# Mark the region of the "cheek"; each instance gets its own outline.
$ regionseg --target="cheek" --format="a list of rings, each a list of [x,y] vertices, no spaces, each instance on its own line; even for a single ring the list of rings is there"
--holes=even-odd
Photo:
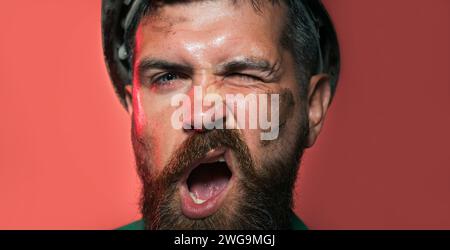
[[[138,137],[142,137],[144,128],[146,125],[146,118],[145,114],[143,110],[143,106],[140,91],[140,86],[136,84],[135,84],[133,88],[133,103],[132,101],[133,109],[133,121],[134,125],[135,133]]]
[[[136,132],[140,132],[140,137],[147,141],[150,146],[151,152],[147,152],[149,157],[157,171],[161,171],[168,163],[171,157],[175,151],[185,139],[186,136],[182,130],[174,129],[171,123],[171,116],[175,109],[166,98],[156,96],[144,91],[140,91],[141,99],[136,98],[139,102],[139,112],[137,112],[134,118],[134,122],[139,122],[140,126],[136,126]]]
[[[291,90],[287,89],[282,89],[279,93],[278,111],[274,115],[278,115],[278,122],[279,128],[278,137],[273,140],[261,140],[261,133],[264,132],[270,131],[270,129],[263,130],[259,128],[257,129],[248,129],[248,128],[241,130],[243,136],[256,162],[260,162],[266,159],[272,159],[281,153],[290,145],[296,141],[293,139],[298,137],[299,133],[302,133],[301,129],[299,125],[299,121],[305,118],[300,115],[300,102],[297,97],[293,95]],[[270,111],[271,109],[270,102],[268,102],[267,112],[268,111],[267,119],[270,119],[271,115]]]

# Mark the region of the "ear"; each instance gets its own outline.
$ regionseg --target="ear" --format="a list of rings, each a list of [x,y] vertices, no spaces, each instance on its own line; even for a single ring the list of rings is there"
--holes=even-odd
[[[125,86],[125,100],[127,107],[127,112],[131,115],[133,111],[133,104],[132,100],[133,96],[133,85],[131,84],[129,84]]]
[[[330,79],[329,75],[325,74],[319,74],[311,77],[309,86],[308,97],[308,106],[309,128],[309,133],[306,146],[311,147],[315,142],[322,128],[325,117],[328,109],[331,102],[332,96],[330,84]]]

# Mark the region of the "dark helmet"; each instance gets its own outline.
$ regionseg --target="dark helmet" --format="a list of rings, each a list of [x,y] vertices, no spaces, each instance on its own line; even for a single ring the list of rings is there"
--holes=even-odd
[[[127,45],[127,39],[129,34],[134,32],[133,27],[135,28],[138,21],[138,16],[145,2],[150,0],[102,0],[102,38],[104,55],[109,74],[116,92],[124,106],[125,104],[125,86],[131,83],[132,79],[132,64],[131,60],[133,51]],[[340,65],[340,58],[338,41],[334,27],[325,8],[320,0],[300,0],[307,13],[309,13],[308,18],[310,25],[313,25],[316,32],[316,37],[320,47],[320,72],[329,74],[331,77],[331,85],[333,94],[336,88],[339,75]]]

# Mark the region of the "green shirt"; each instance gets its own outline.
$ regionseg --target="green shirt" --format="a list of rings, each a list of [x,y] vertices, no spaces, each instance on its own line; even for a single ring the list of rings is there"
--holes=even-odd
[[[291,216],[291,229],[294,230],[307,230],[307,228],[306,226],[299,217],[296,216],[292,211]],[[141,220],[136,221],[122,227],[118,228],[118,230],[144,230],[145,228],[144,222],[141,218]]]

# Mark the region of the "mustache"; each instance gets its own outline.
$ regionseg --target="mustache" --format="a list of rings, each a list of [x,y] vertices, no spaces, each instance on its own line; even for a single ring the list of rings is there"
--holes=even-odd
[[[205,157],[207,153],[213,149],[223,147],[232,150],[234,155],[239,163],[237,168],[245,174],[252,174],[255,170],[252,168],[253,162],[248,146],[243,140],[239,130],[233,129],[221,129],[217,130],[211,130],[201,133],[195,133],[189,136],[179,147],[170,159],[169,162],[157,179],[165,181],[164,186],[175,184],[184,175],[186,170],[193,165],[197,161]]]

